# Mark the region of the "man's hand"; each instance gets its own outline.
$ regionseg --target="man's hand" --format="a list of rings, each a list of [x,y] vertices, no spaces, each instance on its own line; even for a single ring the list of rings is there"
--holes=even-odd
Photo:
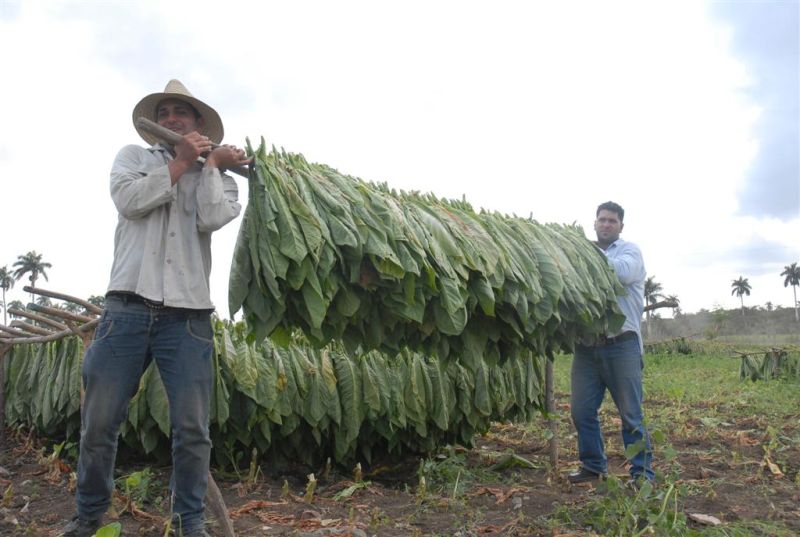
[[[205,167],[214,167],[223,171],[232,167],[249,165],[253,158],[247,158],[244,150],[231,145],[223,145],[213,150],[206,158]]]
[[[209,138],[195,131],[183,136],[178,144],[175,145],[175,160],[180,161],[190,167],[197,161],[197,158],[212,150],[212,143]]]
[[[212,150],[212,143],[209,138],[195,131],[181,136],[181,140],[173,147],[174,157],[168,164],[172,185],[176,184],[182,175],[194,165],[200,156]]]

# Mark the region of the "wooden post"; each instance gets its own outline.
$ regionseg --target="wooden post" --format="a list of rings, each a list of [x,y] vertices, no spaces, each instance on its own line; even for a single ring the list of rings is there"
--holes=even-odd
[[[232,521],[229,516],[227,508],[221,493],[210,471],[208,472],[208,485],[206,495],[207,505],[216,518],[224,537],[235,537]]]
[[[552,351],[548,351],[546,359],[545,378],[546,408],[548,416],[548,424],[551,435],[549,442],[549,448],[550,462],[553,472],[557,471],[558,467],[558,423],[556,415],[556,409],[554,391],[554,358]]]

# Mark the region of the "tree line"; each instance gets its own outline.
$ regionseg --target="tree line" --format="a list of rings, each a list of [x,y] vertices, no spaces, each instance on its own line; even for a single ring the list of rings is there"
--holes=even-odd
[[[3,325],[8,325],[8,309],[24,309],[24,304],[18,300],[7,303],[6,294],[17,282],[27,275],[31,287],[36,287],[36,282],[42,277],[49,282],[47,270],[52,268],[52,264],[43,260],[43,254],[32,251],[19,256],[10,269],[6,266],[0,267],[0,288],[2,292]],[[82,311],[81,307],[73,303],[67,303],[54,306],[76,313]],[[34,302],[41,306],[53,307],[52,301],[48,297],[40,296]],[[87,300],[96,305],[102,306],[104,302],[104,296],[94,295]],[[30,301],[34,301],[32,292]]]
[[[0,267],[0,287],[2,291],[3,324],[7,326],[7,309],[24,309],[24,305],[19,299],[7,304],[6,299],[6,292],[12,288],[14,284],[27,275],[31,286],[36,288],[36,283],[41,276],[48,281],[47,270],[53,267],[50,263],[43,260],[43,254],[32,251],[19,256],[10,269],[6,266]],[[680,301],[676,295],[664,295],[662,285],[655,280],[655,276],[651,276],[646,279],[644,293],[646,304],[656,306],[661,299],[669,304],[675,314],[680,314]],[[786,266],[780,276],[784,277],[784,287],[792,286],[794,301],[795,320],[800,322],[800,315],[798,311],[797,288],[800,284],[800,267],[796,262]],[[748,279],[741,276],[731,282],[732,294],[740,298],[742,314],[745,313],[743,296],[749,296],[752,289]],[[101,306],[104,302],[104,296],[96,295],[89,298],[89,302]],[[36,302],[39,306],[52,306],[51,300],[41,295]],[[77,312],[81,307],[71,303],[60,306],[69,311]],[[646,310],[647,321],[651,318],[651,310]],[[32,292],[30,300],[34,301]]]
[[[780,276],[784,277],[784,287],[792,286],[793,296],[793,303],[795,315],[795,321],[800,322],[800,313],[798,310],[797,289],[800,284],[800,267],[797,262],[785,266]],[[745,309],[743,299],[744,295],[749,296],[752,288],[748,278],[740,277],[733,280],[731,284],[732,290],[731,294],[740,298],[742,315],[745,315]]]

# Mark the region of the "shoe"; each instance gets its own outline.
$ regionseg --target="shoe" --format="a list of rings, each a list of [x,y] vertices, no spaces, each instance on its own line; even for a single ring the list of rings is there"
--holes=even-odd
[[[76,515],[64,528],[59,536],[64,537],[90,537],[94,535],[97,530],[101,527],[101,520],[94,520],[90,521],[81,519]]]
[[[583,467],[569,474],[568,475],[568,479],[571,483],[575,484],[587,482],[596,481],[601,479],[605,479],[606,475],[597,473],[589,470]]]
[[[652,486],[652,481],[648,480],[644,477],[640,475],[629,478],[625,483],[624,487],[634,492],[638,492],[644,483],[649,482]]]

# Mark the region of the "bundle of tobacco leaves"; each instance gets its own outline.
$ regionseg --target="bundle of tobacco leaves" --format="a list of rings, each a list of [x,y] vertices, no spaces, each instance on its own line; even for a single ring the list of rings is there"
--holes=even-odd
[[[335,338],[351,349],[397,351],[405,347],[432,356],[498,361],[529,351],[539,354],[571,349],[579,338],[616,330],[623,321],[614,297],[623,290],[604,255],[587,239],[579,226],[538,223],[534,220],[475,210],[465,201],[440,200],[431,194],[399,192],[343,174],[327,166],[308,163],[302,155],[267,150],[264,141],[254,153],[254,169],[249,182],[249,199],[238,238],[230,275],[229,304],[232,315],[242,308],[256,339],[270,336],[279,341],[298,328],[319,346]]]

